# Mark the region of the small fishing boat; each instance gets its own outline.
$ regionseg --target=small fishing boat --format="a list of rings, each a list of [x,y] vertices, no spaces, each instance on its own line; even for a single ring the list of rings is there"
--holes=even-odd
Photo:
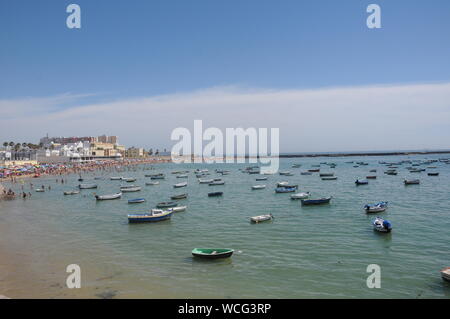
[[[420,180],[419,179],[416,179],[412,180],[404,180],[404,184],[407,185],[415,185],[420,184]]]
[[[165,208],[174,207],[178,205],[176,202],[170,201],[168,202],[161,202],[156,205],[157,208]]]
[[[177,175],[176,178],[188,178],[188,175],[184,174],[182,175]]]
[[[445,268],[440,271],[441,275],[442,278],[447,281],[450,281],[450,267],[447,267]]]
[[[368,172],[377,172],[377,169],[373,169]]]
[[[364,211],[365,209],[366,213],[376,213],[383,212],[387,209],[388,203],[389,202],[381,202],[373,204],[368,204],[364,206]]]
[[[81,193],[77,190],[72,190],[74,191],[64,191],[64,195],[73,195]]]
[[[289,184],[289,182],[285,181],[281,182],[279,182],[277,183],[277,187],[282,187],[290,185]]]
[[[188,196],[187,192],[186,194],[183,194],[171,196],[172,201],[173,200],[177,200],[186,199]]]
[[[385,174],[388,175],[396,175],[399,173],[395,171],[386,171]]]
[[[303,192],[299,193],[293,194],[289,197],[291,197],[291,199],[296,200],[301,199],[305,199],[309,197],[310,195],[310,193],[308,192]]]
[[[213,179],[200,179],[202,178],[198,179],[199,183],[202,184],[208,184],[213,182]]]
[[[322,177],[321,180],[326,181],[332,180],[336,180],[339,179],[335,176],[332,176],[328,177]]]
[[[301,166],[301,164],[294,164],[293,163],[292,168],[300,168]]]
[[[131,204],[144,203],[146,200],[143,198],[135,198],[137,199],[132,199],[128,200],[128,203]]]
[[[85,180],[84,179],[80,177],[80,178],[77,180],[81,182]]]
[[[320,169],[310,169],[307,171],[312,173],[313,172],[320,172]]]
[[[135,223],[152,222],[156,222],[165,220],[170,219],[173,213],[174,212],[168,211],[162,211],[160,212],[152,212],[141,214],[130,214],[128,215],[128,219],[129,223]]]
[[[167,210],[172,212],[175,213],[182,212],[186,210],[187,206],[179,206],[175,207],[169,208]]]
[[[372,224],[375,231],[382,232],[386,233],[391,232],[392,228],[392,226],[390,222],[379,217],[377,217],[373,222]]]
[[[96,200],[112,200],[121,198],[122,194],[121,191],[120,193],[105,195],[95,195]]]
[[[266,215],[262,215],[251,217],[250,220],[253,223],[258,223],[266,221],[269,221],[273,219],[273,215],[271,214],[264,214]]]
[[[110,180],[121,180],[124,178],[122,177],[110,177]]]
[[[256,181],[264,181],[268,179],[267,177],[260,177],[256,178]]]
[[[208,197],[213,197],[222,196],[223,194],[223,192],[210,192],[212,193],[208,193]]]
[[[79,189],[94,189],[98,187],[97,184],[81,184],[77,187],[79,187]]]
[[[302,172],[299,174],[304,175],[312,175],[312,172]]]
[[[145,185],[150,186],[154,185],[158,185],[160,183],[157,181],[155,182],[146,182]]]
[[[122,178],[123,181],[128,182],[135,182],[136,180],[136,178]]]
[[[214,181],[209,183],[209,186],[224,185],[225,183],[225,181],[220,181],[221,180],[217,181]]]
[[[37,192],[45,192],[45,189],[41,188],[39,188],[34,190]]]
[[[315,205],[328,204],[332,198],[331,196],[327,198],[311,199],[303,199],[301,200],[301,204],[306,206],[309,205]]]
[[[187,182],[183,182],[183,183],[174,184],[173,187],[176,188],[186,187],[187,186]]]
[[[234,251],[233,249],[225,248],[194,248],[192,251],[192,255],[195,257],[210,259],[227,258],[231,256],[232,255]]]
[[[120,189],[122,192],[136,192],[141,190],[141,187],[139,186],[124,186],[120,187]]]
[[[375,179],[378,177],[374,175],[370,175],[372,176],[366,176],[366,179]]]
[[[360,185],[367,185],[368,183],[368,181],[366,180],[361,180],[357,179],[355,182],[355,183],[357,186]]]
[[[266,187],[266,185],[255,185],[251,187],[252,190],[256,190],[265,189]]]
[[[276,193],[286,193],[295,192],[297,189],[297,187],[289,187],[285,186],[283,187],[277,187],[275,190]]]
[[[334,176],[334,173],[320,173],[319,176],[322,177],[330,177]]]
[[[429,174],[428,172],[428,176],[439,176],[439,172],[430,172]]]
[[[159,179],[165,179],[165,175],[163,174],[160,174],[156,175],[152,175],[151,178],[152,180]]]

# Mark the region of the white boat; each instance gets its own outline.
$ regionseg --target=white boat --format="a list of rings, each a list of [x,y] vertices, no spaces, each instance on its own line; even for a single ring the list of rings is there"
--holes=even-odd
[[[184,174],[182,175],[177,175],[176,178],[188,178],[188,175]]]
[[[366,213],[375,213],[384,212],[387,208],[388,202],[378,202],[380,203],[372,204],[368,204],[364,206]]]
[[[188,206],[178,206],[176,207],[168,208],[167,211],[174,212],[174,213],[181,212],[185,211],[187,207]]]
[[[136,178],[122,178],[123,181],[128,182],[132,182],[136,181]]]
[[[38,192],[45,192],[45,189],[39,188],[34,191]]]
[[[379,217],[377,217],[373,222],[372,224],[375,231],[387,233],[391,231],[392,230],[392,226],[390,222]]]
[[[160,183],[157,181],[155,182],[147,182],[144,184],[148,186],[153,185],[157,185]]]
[[[97,184],[81,184],[77,187],[79,187],[79,189],[92,189],[97,188]]]
[[[174,184],[173,187],[176,188],[186,187],[187,186],[187,182],[183,182],[183,183]]]
[[[139,186],[124,186],[120,188],[121,192],[136,192],[141,190],[141,187]]]
[[[96,200],[110,200],[117,199],[121,198],[122,194],[121,192],[119,193],[107,195],[95,195]]]
[[[64,195],[72,195],[79,194],[79,191],[73,190],[75,191],[64,191]]]
[[[199,183],[202,184],[208,184],[214,181],[212,180],[214,179],[200,179],[202,178],[198,179]]]
[[[264,214],[266,215],[261,215],[252,217],[250,218],[251,222],[256,223],[272,220],[273,218],[272,214]]]
[[[254,190],[265,189],[266,187],[266,185],[255,185],[251,187],[253,191]]]
[[[281,187],[289,185],[289,182],[285,181],[281,182],[279,182],[277,183],[277,187]]]
[[[308,192],[303,192],[299,193],[293,194],[291,196],[291,199],[295,199],[293,200],[300,199],[305,199],[309,197],[310,195],[310,193]]]
[[[447,281],[450,281],[450,267],[445,267],[447,268],[442,269],[440,272],[443,279]]]

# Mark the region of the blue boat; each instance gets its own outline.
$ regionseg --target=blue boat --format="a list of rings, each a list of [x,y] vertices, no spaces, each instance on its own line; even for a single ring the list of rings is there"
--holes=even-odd
[[[163,221],[171,218],[173,212],[169,211],[163,211],[159,212],[153,212],[142,214],[128,214],[128,219],[129,223],[135,223],[154,222]]]
[[[379,217],[377,217],[373,222],[372,224],[374,229],[375,230],[379,232],[389,233],[392,229],[392,226],[390,222]]]
[[[313,199],[305,199],[301,200],[301,204],[304,205],[313,205],[328,204],[332,198],[331,196],[327,198]]]
[[[277,187],[275,190],[276,193],[285,193],[296,192],[297,188],[298,187]]]
[[[128,202],[129,204],[142,203],[146,201],[144,198],[135,198],[137,199],[132,199],[128,200]]]

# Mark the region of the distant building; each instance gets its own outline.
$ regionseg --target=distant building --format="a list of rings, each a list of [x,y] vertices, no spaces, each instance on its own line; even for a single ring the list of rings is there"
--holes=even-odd
[[[98,136],[96,139],[97,142],[105,143],[116,144],[118,143],[118,139],[117,136],[111,136],[101,135],[103,136]]]
[[[139,148],[131,147],[126,150],[125,156],[128,158],[138,158],[146,156],[146,153],[145,153],[143,148]]]

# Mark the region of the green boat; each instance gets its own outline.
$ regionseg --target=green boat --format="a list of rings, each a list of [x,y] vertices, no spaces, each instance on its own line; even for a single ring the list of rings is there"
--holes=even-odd
[[[234,251],[233,249],[225,248],[194,248],[192,251],[192,255],[195,257],[205,258],[210,259],[227,258],[231,256],[232,255]]]

